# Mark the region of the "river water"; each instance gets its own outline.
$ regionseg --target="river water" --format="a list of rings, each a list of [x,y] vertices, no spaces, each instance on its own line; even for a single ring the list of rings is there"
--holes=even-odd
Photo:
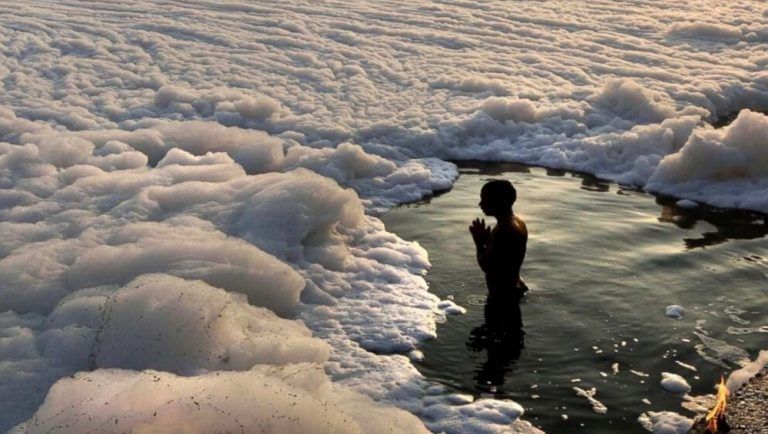
[[[584,432],[595,433],[644,432],[637,420],[642,412],[670,410],[692,415],[681,408],[682,398],[665,391],[660,384],[662,371],[682,375],[692,387],[691,395],[710,394],[720,375],[738,367],[739,359],[754,358],[759,350],[768,348],[768,223],[762,214],[705,208],[685,209],[676,206],[674,199],[664,199],[581,174],[510,164],[466,164],[452,190],[429,200],[396,208],[382,217],[388,229],[409,240],[415,240],[428,250],[432,267],[427,277],[431,290],[441,298],[451,298],[468,311],[438,325],[438,338],[423,345],[424,359],[416,364],[421,373],[457,392],[515,400],[526,409],[525,419],[548,432]],[[482,214],[477,205],[482,184],[493,177],[511,180],[519,191],[514,212],[526,221],[530,235],[523,276],[531,288],[522,305],[525,338],[523,347],[501,352],[472,344],[469,333],[483,323],[484,278],[475,261],[468,223]],[[594,397],[608,409],[598,413],[588,399],[578,395],[576,388],[595,391]],[[684,306],[685,314],[681,321],[667,317],[665,307],[673,304]]]

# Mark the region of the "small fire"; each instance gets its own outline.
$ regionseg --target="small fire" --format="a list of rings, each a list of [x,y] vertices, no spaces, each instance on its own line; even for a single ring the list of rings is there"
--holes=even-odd
[[[721,375],[721,380],[717,387],[718,390],[716,403],[714,407],[710,410],[706,416],[707,428],[709,432],[714,434],[718,433],[718,423],[724,422],[725,413],[727,404],[727,399],[729,392],[724,380]]]

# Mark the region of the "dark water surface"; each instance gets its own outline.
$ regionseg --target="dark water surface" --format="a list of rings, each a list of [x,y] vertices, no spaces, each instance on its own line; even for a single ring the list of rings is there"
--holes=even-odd
[[[761,214],[710,209],[680,210],[673,200],[662,199],[584,175],[509,164],[468,164],[461,169],[461,176],[451,191],[421,203],[398,207],[382,217],[388,229],[406,239],[418,241],[428,250],[433,267],[427,277],[433,292],[468,309],[466,315],[454,316],[438,326],[438,338],[423,345],[424,360],[416,365],[424,375],[462,393],[513,399],[527,409],[524,418],[549,433],[578,432],[598,433],[645,432],[636,419],[642,412],[670,410],[690,415],[680,407],[682,399],[664,391],[660,385],[661,372],[677,373],[687,379],[694,395],[709,394],[720,375],[739,367],[735,362],[741,355],[754,359],[760,349],[768,348],[768,223]],[[468,340],[471,330],[483,323],[484,279],[474,259],[474,248],[467,227],[472,219],[482,216],[477,206],[481,186],[490,178],[508,178],[519,189],[515,212],[527,222],[530,238],[522,275],[532,288],[522,305],[525,342],[519,357],[471,349]],[[596,388],[595,398],[608,407],[605,414],[596,413],[586,398],[577,395],[574,386],[586,390]],[[665,307],[676,303],[687,309],[684,319],[677,321],[666,316]],[[678,361],[696,368],[696,372],[680,365]]]

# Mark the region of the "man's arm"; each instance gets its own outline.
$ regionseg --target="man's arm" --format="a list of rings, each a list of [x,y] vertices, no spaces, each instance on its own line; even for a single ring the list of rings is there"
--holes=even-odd
[[[488,245],[490,238],[491,228],[485,225],[484,219],[475,219],[470,226],[469,229],[473,237],[473,239],[476,249],[476,256],[478,264],[484,272],[487,272],[488,265],[487,256]]]
[[[512,283],[515,287],[518,283],[520,271],[526,252],[527,234],[524,224],[520,226],[514,225],[510,230],[503,228],[489,238],[484,251],[478,250],[478,261],[484,272],[488,275],[492,275],[497,279],[514,281]]]

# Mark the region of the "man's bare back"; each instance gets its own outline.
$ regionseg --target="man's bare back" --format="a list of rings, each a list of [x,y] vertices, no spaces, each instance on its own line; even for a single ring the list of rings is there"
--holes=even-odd
[[[514,296],[519,297],[528,289],[520,277],[520,271],[526,252],[528,234],[526,225],[523,220],[513,214],[512,207],[516,198],[516,192],[510,183],[506,181],[491,181],[484,186],[481,195],[480,206],[484,213],[497,219],[497,224],[492,228],[486,225],[484,219],[475,219],[469,228],[475,243],[478,263],[485,274],[490,298],[496,298]]]

